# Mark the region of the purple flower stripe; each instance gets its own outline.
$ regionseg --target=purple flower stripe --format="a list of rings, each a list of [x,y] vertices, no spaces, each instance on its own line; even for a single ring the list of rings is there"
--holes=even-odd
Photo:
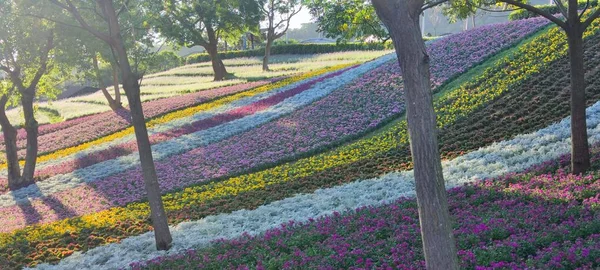
[[[530,19],[507,22],[505,23],[482,26],[470,31],[448,36],[434,42],[427,48],[432,63],[440,63],[431,66],[432,80],[434,85],[439,85],[451,78],[464,72],[475,64],[483,61],[492,55],[514,44],[526,36],[530,35],[549,23],[547,19],[539,17]]]

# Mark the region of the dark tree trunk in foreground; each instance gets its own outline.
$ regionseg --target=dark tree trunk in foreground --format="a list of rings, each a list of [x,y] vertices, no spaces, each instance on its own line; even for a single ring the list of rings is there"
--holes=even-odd
[[[108,21],[111,35],[110,38],[110,44],[117,55],[123,81],[123,87],[127,96],[131,113],[132,121],[137,142],[144,181],[151,212],[151,217],[154,229],[156,245],[158,250],[167,250],[171,247],[172,239],[169,229],[159,187],[158,179],[152,155],[151,146],[148,135],[140,97],[140,87],[137,76],[132,71],[121,35],[116,12],[114,8],[112,0],[98,0]]]
[[[586,95],[585,91],[586,87],[585,76],[583,52],[583,31],[579,30],[579,25],[575,25],[572,30],[567,32],[569,48],[571,85],[571,119],[572,147],[571,151],[572,155],[571,164],[573,174],[585,173],[590,167],[590,159],[586,119]]]
[[[430,82],[429,59],[422,37],[419,25],[419,17],[424,0],[372,0],[377,13],[388,29],[393,40],[404,80],[405,99],[411,151],[414,165],[414,172],[419,216],[424,254],[427,269],[458,269],[458,261],[442,171],[441,161],[438,146],[436,126],[436,118],[433,106]]]
[[[21,175],[19,161],[18,157],[17,138],[17,131],[12,125],[6,115],[6,106],[8,98],[5,94],[0,100],[0,124],[4,137],[7,162],[7,172],[9,187],[12,188],[20,186],[20,181]]]
[[[30,88],[21,92],[22,106],[25,119],[26,141],[27,141],[25,163],[20,183],[20,185],[25,185],[33,182],[33,179],[36,165],[38,150],[38,123],[35,118],[33,105],[35,90]]]

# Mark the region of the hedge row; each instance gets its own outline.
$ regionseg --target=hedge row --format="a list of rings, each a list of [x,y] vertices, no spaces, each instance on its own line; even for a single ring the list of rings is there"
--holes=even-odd
[[[272,47],[271,52],[272,55],[283,54],[313,54],[328,53],[348,51],[369,50],[376,50],[393,49],[393,45],[390,41],[384,44],[380,43],[357,43],[335,44],[293,44],[281,45]],[[243,57],[253,57],[264,56],[264,48],[242,51],[232,51],[219,53],[221,59],[229,59]],[[187,64],[191,64],[210,61],[210,56],[206,53],[199,53],[197,54],[193,54],[187,57],[186,62]]]
[[[509,20],[517,20],[535,17],[540,16],[540,15],[524,9],[520,9],[513,12],[509,15]],[[556,5],[536,5],[535,7],[551,14],[557,14],[561,12]],[[578,9],[583,10],[586,6],[588,1],[578,1]],[[594,7],[598,6],[598,0],[590,0],[588,9]]]

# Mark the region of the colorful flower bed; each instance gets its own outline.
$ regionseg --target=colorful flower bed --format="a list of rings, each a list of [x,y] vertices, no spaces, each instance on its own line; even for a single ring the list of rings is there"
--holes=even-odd
[[[445,61],[441,61],[437,64],[431,65],[434,70],[434,78],[448,76],[450,73],[446,70],[453,68],[456,72],[464,70],[467,67],[472,65],[485,56],[480,50],[485,50],[489,53],[504,48],[500,45],[506,46],[510,41],[515,40],[546,23],[538,18],[534,20],[525,21],[517,23],[511,23],[507,25],[500,25],[493,27],[487,27],[461,35],[460,38],[447,38],[451,41],[443,41],[444,45],[451,46],[457,46],[456,43],[462,44],[466,41],[471,45],[473,40],[479,40],[482,35],[497,36],[497,33],[503,31],[508,34],[503,43],[498,42],[494,43],[487,39],[480,41],[483,45],[479,47],[466,46],[466,50],[456,50],[460,55],[461,51],[463,56],[457,55],[453,57],[452,65],[448,65]],[[77,156],[82,158],[67,160],[71,164],[79,164],[78,166],[57,164],[45,170],[40,171],[41,175],[50,176],[55,174],[68,172],[72,170],[89,164],[98,162],[110,157],[115,157],[131,151],[130,149],[125,150],[119,146],[112,146],[116,148],[111,154],[99,153],[90,157],[82,157],[81,153],[77,153]],[[447,52],[433,42],[430,52],[432,59],[442,59]],[[472,49],[474,53],[464,53]],[[105,156],[105,158],[96,158],[100,155]],[[473,55],[477,56],[474,61]],[[438,74],[438,70],[443,73]],[[439,68],[441,67],[449,67],[447,68]]]
[[[548,125],[570,114],[570,98],[569,61],[568,57],[562,57],[548,66],[543,72],[532,76],[515,87],[511,91],[504,94],[498,99],[488,103],[480,109],[472,113],[469,117],[459,120],[454,124],[443,129],[440,133],[441,149],[445,154],[446,159],[460,155],[465,151],[476,149],[489,143],[511,137],[515,134],[530,132]],[[586,51],[584,56],[587,71],[586,80],[588,84],[586,90],[588,107],[600,99],[600,58],[597,53],[600,49],[600,35],[589,36],[585,44]],[[479,138],[474,141],[470,138]]]
[[[256,173],[230,179],[224,182],[199,186],[169,195],[165,197],[171,220],[176,222],[187,219],[197,219],[207,214],[238,209],[244,205],[218,203],[233,200],[238,197],[243,200],[251,201],[248,196],[251,192],[264,193],[269,187],[279,183],[299,184],[302,188],[304,183],[314,190],[320,185],[326,186],[358,179],[351,172],[347,175],[339,174],[333,178],[327,178],[312,182],[310,176],[318,176],[319,172],[328,169],[327,173],[332,172],[331,168],[339,167],[346,164],[350,164],[363,154],[368,153],[359,159],[372,157],[382,149],[390,149],[389,145],[397,145],[397,129],[400,124],[359,142],[315,158],[304,159],[299,162],[284,165]],[[16,239],[27,239],[28,245],[34,243],[48,247],[47,252],[41,253],[34,248],[24,248],[24,254],[31,252],[38,254],[34,261],[52,260],[63,257],[55,252],[81,249],[85,250],[90,247],[147,231],[147,206],[142,203],[129,204],[126,208],[119,207],[78,218],[65,220],[60,222],[26,229],[15,232]],[[97,241],[75,248],[71,247],[67,248],[62,243],[79,242],[89,236],[92,231]],[[276,196],[294,194],[294,190],[287,192],[277,192]],[[1,242],[10,243],[15,241],[4,238]],[[259,205],[265,200],[259,199],[257,203],[250,202]],[[318,162],[324,157],[329,162]],[[364,169],[359,167],[353,171]],[[365,145],[367,149],[360,149]],[[23,260],[31,261],[31,258]]]
[[[220,107],[240,99],[250,97],[289,85],[293,83],[308,79],[314,76],[318,76],[324,73],[329,72],[348,67],[350,65],[341,65],[330,68],[326,68],[312,72],[307,73],[256,88],[250,91],[246,91],[233,95],[215,100],[215,101],[190,107],[163,115],[147,121],[147,127],[149,128],[183,118],[191,116],[199,112]],[[133,134],[133,128],[130,127],[125,129],[104,137],[99,138],[95,140],[75,146],[63,149],[38,157],[38,166],[43,167],[45,162],[71,156],[71,158],[92,147],[102,147],[118,139],[122,139],[128,135]],[[7,164],[0,164],[0,168],[5,168]]]
[[[290,97],[309,89],[314,84],[338,75],[345,70],[341,70],[317,77],[311,80],[303,81],[250,97],[237,100],[229,104],[188,117],[181,118],[149,129],[150,141],[154,145],[164,141],[212,127],[244,117],[266,109]],[[82,151],[69,158],[64,158],[41,164],[36,172],[37,179],[42,179],[57,175],[66,173],[111,159],[131,154],[137,151],[137,145],[133,134],[93,148],[94,152]],[[8,191],[7,179],[0,179],[0,193]]]
[[[188,169],[190,165],[197,164],[195,151],[204,150],[204,145],[218,141],[288,114],[321,98],[328,96],[325,100],[300,111],[309,113],[319,111],[319,104],[331,104],[332,99],[339,102],[339,94],[353,96],[355,101],[347,104],[352,110],[364,105],[370,109],[382,100],[376,95],[387,95],[402,94],[398,91],[371,91],[357,96],[357,92],[362,92],[362,84],[346,88],[345,85],[366,72],[377,73],[372,70],[394,57],[390,55],[347,71],[336,77],[316,83],[307,90],[310,84],[298,86],[302,92],[275,105],[263,112],[254,114],[222,125],[186,135],[153,146],[153,154],[162,190],[172,190],[189,184],[193,181],[199,182],[207,180],[193,170]],[[0,195],[0,205],[7,207],[0,209],[0,216],[7,215],[24,226],[31,217],[27,215],[15,215],[14,211],[23,207],[14,204],[26,204],[30,200],[33,208],[28,214],[42,217],[41,222],[54,221],[57,217],[54,212],[50,211],[44,198],[51,195],[68,207],[71,214],[76,211],[79,215],[138,200],[144,197],[143,188],[142,171],[137,169],[125,171],[140,164],[137,155],[129,155],[106,161],[40,182],[27,188],[23,188],[4,195]],[[228,145],[237,143],[248,145],[247,139],[254,140],[258,137],[267,135],[262,129],[270,126],[279,127],[281,122],[277,121],[262,126],[249,132],[257,131],[257,136],[249,136],[245,133],[215,144],[210,152],[221,151]],[[285,119],[300,120],[307,116],[293,114]],[[394,102],[401,99],[388,98],[390,106],[394,106]],[[367,118],[363,121],[377,121],[381,118]],[[380,76],[363,78],[366,81],[371,81]],[[71,215],[61,211],[58,218]],[[120,191],[116,192],[108,186],[119,187]],[[339,88],[345,90],[328,94]],[[175,155],[192,149],[193,151],[179,155]],[[7,222],[5,228],[15,223]],[[262,148],[266,144],[255,144]],[[212,161],[208,156],[202,159]],[[41,213],[51,213],[47,217]],[[358,121],[354,118],[345,121]],[[338,108],[345,105],[339,105],[332,108]],[[343,129],[338,132],[349,132]],[[246,150],[245,154],[253,154]],[[34,197],[42,197],[39,201]],[[127,198],[120,195],[127,194]]]
[[[535,18],[537,19],[481,26],[465,35],[452,35],[445,37],[438,41],[434,42],[427,48],[433,63],[444,63],[439,65],[432,65],[430,69],[432,74],[436,74],[432,79],[433,84],[438,86],[444,83],[469,69],[473,64],[482,62],[498,52],[513,44],[517,41],[535,32],[542,26],[548,24],[547,20],[543,18]]]
[[[581,176],[575,176],[559,171],[555,174],[531,175],[511,175],[453,189],[449,193],[449,203],[452,216],[456,223],[455,234],[459,250],[461,269],[590,269],[600,267],[600,221],[597,217],[600,209],[600,174],[596,172]],[[210,249],[190,250],[177,255],[156,258],[148,262],[131,264],[133,269],[296,269],[423,269],[424,265],[416,204],[415,199],[401,199],[393,203],[380,207],[363,207],[341,214],[336,212],[332,215],[300,223],[291,221],[257,236],[245,235],[238,239],[217,241]]]
[[[39,147],[40,153],[46,153],[67,147],[74,146],[113,133],[129,126],[130,118],[128,111],[124,110],[117,113],[112,111],[78,118],[59,123],[40,126]],[[143,105],[146,118],[152,118],[166,113],[195,105],[213,99],[233,94],[270,83],[273,80],[268,80],[241,84],[204,91],[196,93],[169,98],[146,102]],[[26,143],[26,132],[20,128],[17,143],[20,150],[20,155],[24,155],[24,150]],[[0,146],[4,149],[3,142]]]
[[[256,210],[242,210],[208,217],[201,220],[181,223],[173,228],[174,245],[169,253],[177,253],[192,247],[197,248],[211,246],[211,241],[220,238],[235,238],[246,232],[251,235],[256,235],[287,221],[302,222],[310,219],[328,215],[335,211],[343,211],[363,206],[375,206],[392,202],[404,196],[414,197],[414,183],[411,172],[392,173],[378,178],[354,182],[344,185],[331,188],[318,190],[311,194],[299,195],[258,207]],[[448,188],[457,186],[480,179],[497,177],[502,175],[525,170],[534,166],[537,171],[546,171],[555,164],[547,161],[556,158],[559,162],[565,159],[559,155],[569,151],[569,118],[532,134],[521,135],[512,140],[498,143],[444,163],[444,173]],[[74,269],[78,268],[101,267],[113,268],[123,266],[132,260],[145,260],[164,255],[164,252],[155,251],[152,246],[153,235],[152,232],[129,238],[120,243],[99,247],[85,254],[63,260],[56,268]],[[589,109],[590,114],[596,114],[596,117],[590,117],[590,124],[595,127],[590,133],[593,141],[600,142],[600,136],[600,102]],[[600,157],[598,146],[595,150],[595,159]],[[598,192],[592,192],[592,197]]]

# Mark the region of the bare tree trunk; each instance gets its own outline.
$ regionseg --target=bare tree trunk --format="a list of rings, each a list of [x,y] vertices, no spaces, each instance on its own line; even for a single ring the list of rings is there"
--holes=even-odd
[[[17,139],[17,131],[12,125],[6,115],[6,105],[8,98],[5,94],[0,100],[0,124],[4,136],[5,146],[7,161],[7,169],[8,183],[10,188],[16,188],[20,187],[21,174],[18,156]]]
[[[372,0],[377,13],[388,29],[393,40],[404,80],[405,99],[411,151],[413,160],[417,200],[424,254],[427,269],[458,269],[458,261],[442,171],[441,161],[438,146],[436,126],[436,116],[433,107],[432,96],[430,84],[429,59],[419,26],[419,17],[423,0]]]
[[[22,97],[21,97],[25,121],[25,129],[27,133],[26,139],[27,143],[26,152],[25,163],[20,183],[21,186],[26,185],[33,182],[34,174],[37,160],[38,148],[38,124],[34,114],[33,103],[35,90],[29,88],[21,92]]]
[[[573,173],[578,174],[586,172],[590,167],[590,159],[586,120],[586,95],[585,90],[586,86],[584,64],[583,49],[583,31],[579,29],[579,25],[572,27],[567,33],[568,38],[570,61],[571,89],[571,127],[572,147],[571,151],[572,155],[571,164]]]
[[[264,71],[268,71],[270,70],[268,65],[272,47],[273,41],[271,38],[267,37],[267,43],[265,49],[265,55],[263,59],[263,63],[262,70]]]
[[[118,109],[122,108],[121,104],[116,102],[116,100],[112,98],[105,85],[100,71],[98,63],[97,56],[93,56],[93,65],[97,80],[100,88],[108,103],[110,107],[113,111],[117,111]]]
[[[227,75],[227,71],[218,53],[217,46],[216,44],[210,44],[204,49],[206,49],[211,59],[213,71],[214,71],[214,81],[220,81],[225,80],[225,79]]]
[[[123,108],[121,100],[121,96],[119,84],[119,77],[118,73],[119,73],[118,65],[115,63],[111,63],[112,70],[113,74],[113,85],[115,96],[115,103],[119,109]]]
[[[127,53],[120,32],[117,15],[112,0],[97,0],[102,4],[105,15],[109,24],[111,42],[109,43],[115,51],[117,55],[123,81],[123,87],[128,98],[134,130],[136,137],[144,181],[151,212],[151,217],[153,224],[156,246],[158,250],[168,250],[172,244],[172,237],[169,229],[166,215],[160,192],[160,187],[158,182],[158,178],[153,160],[150,141],[148,135],[140,97],[140,87],[137,76],[132,72]]]

